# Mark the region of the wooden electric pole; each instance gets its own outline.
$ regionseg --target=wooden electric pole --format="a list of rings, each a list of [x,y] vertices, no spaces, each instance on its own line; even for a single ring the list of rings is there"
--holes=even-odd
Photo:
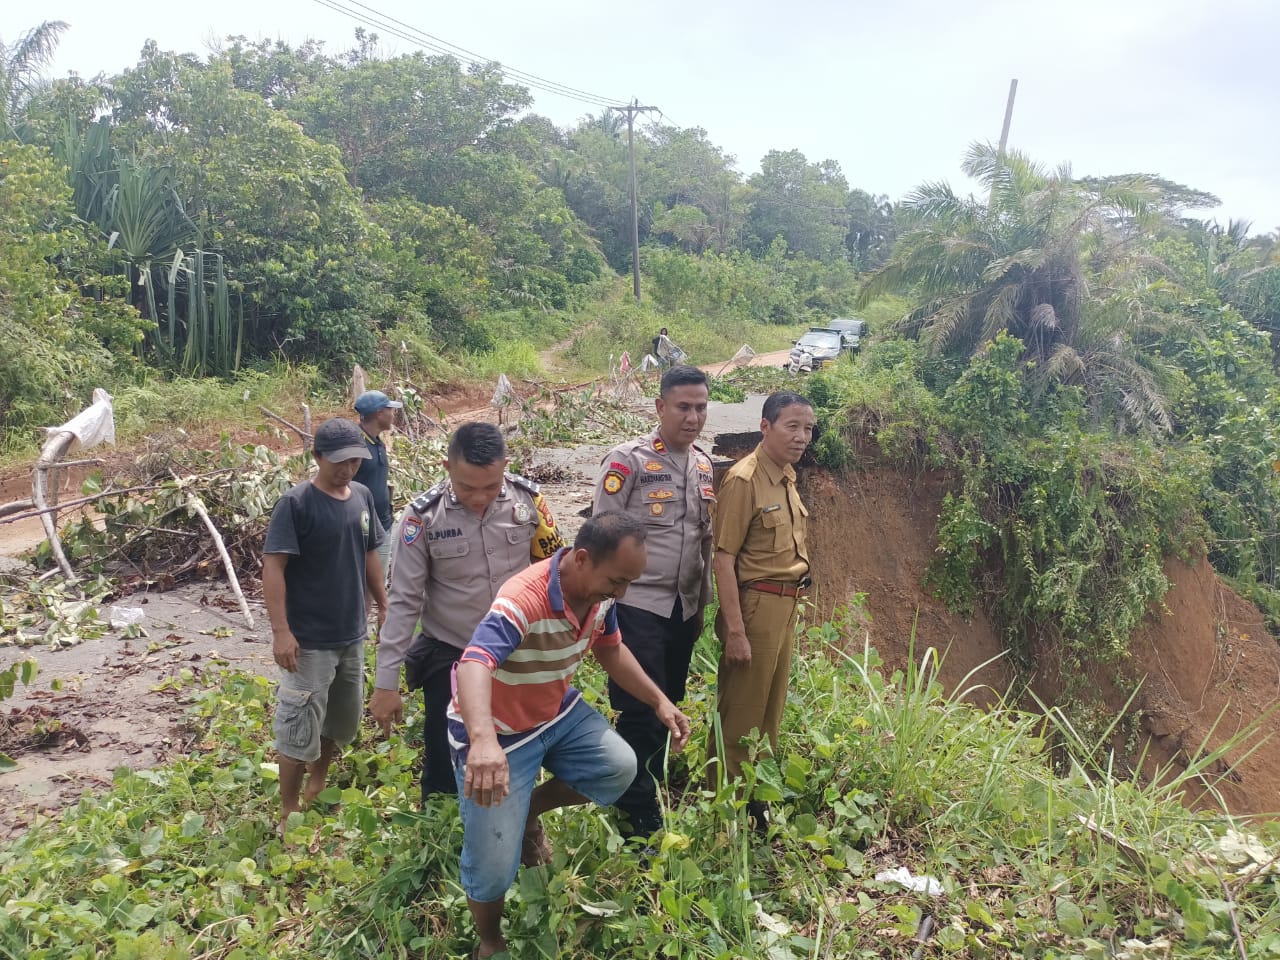
[[[624,107],[613,107],[609,109],[625,114],[627,122],[629,163],[630,167],[630,190],[632,229],[632,256],[633,292],[637,304],[641,299],[639,263],[638,224],[638,203],[637,180],[633,136],[634,119],[640,113],[659,110],[654,106],[640,106],[634,98],[632,103]]]
[[[1018,79],[1011,79],[1006,107],[998,149],[998,157],[1000,165],[1004,166],[1005,157],[1015,99],[1017,90]],[[989,209],[994,209],[995,195],[995,184],[993,183],[989,201]]]

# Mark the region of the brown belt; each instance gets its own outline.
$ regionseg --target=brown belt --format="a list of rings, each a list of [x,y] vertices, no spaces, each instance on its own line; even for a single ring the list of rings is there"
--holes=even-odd
[[[811,583],[810,577],[805,577],[802,581],[795,583],[785,583],[777,581],[759,580],[748,583],[745,588],[748,589],[789,598],[804,598]]]

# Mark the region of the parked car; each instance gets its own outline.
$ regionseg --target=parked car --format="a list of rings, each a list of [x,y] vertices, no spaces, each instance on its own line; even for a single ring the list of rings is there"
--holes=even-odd
[[[852,318],[836,318],[825,324],[825,328],[835,330],[841,334],[845,348],[851,352],[857,352],[868,333],[868,325],[866,320]]]
[[[811,372],[834,363],[842,351],[846,349],[841,333],[832,329],[812,328],[796,341],[790,353],[789,360],[785,367],[792,374]]]

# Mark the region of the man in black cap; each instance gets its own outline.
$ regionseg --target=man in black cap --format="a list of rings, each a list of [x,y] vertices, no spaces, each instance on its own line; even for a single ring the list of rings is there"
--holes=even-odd
[[[362,462],[353,479],[368,488],[372,494],[384,536],[378,551],[384,574],[388,574],[393,516],[389,484],[389,461],[386,447],[380,436],[392,427],[396,410],[403,406],[401,402],[392,400],[382,391],[370,390],[361,394],[354,402],[354,407],[360,418],[360,426],[370,456]]]
[[[376,551],[384,536],[370,490],[352,480],[360,464],[371,457],[360,428],[349,420],[333,419],[320,425],[313,439],[318,471],[283,494],[274,506],[264,545],[263,593],[273,632],[273,658],[282,671],[274,727],[282,807],[280,830],[283,835],[290,814],[299,811],[324,789],[328,768],[341,747],[355,740],[362,712],[364,691],[363,647],[367,634],[366,589],[377,605],[379,625],[384,620],[387,603],[382,568]],[[309,774],[305,793],[299,802],[304,774]]]

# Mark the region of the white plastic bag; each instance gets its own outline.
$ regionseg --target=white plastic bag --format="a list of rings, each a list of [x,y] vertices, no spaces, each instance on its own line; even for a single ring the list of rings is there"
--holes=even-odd
[[[141,627],[145,621],[145,611],[140,607],[114,605],[110,608],[109,615],[110,626],[114,629],[124,629],[134,626]]]

